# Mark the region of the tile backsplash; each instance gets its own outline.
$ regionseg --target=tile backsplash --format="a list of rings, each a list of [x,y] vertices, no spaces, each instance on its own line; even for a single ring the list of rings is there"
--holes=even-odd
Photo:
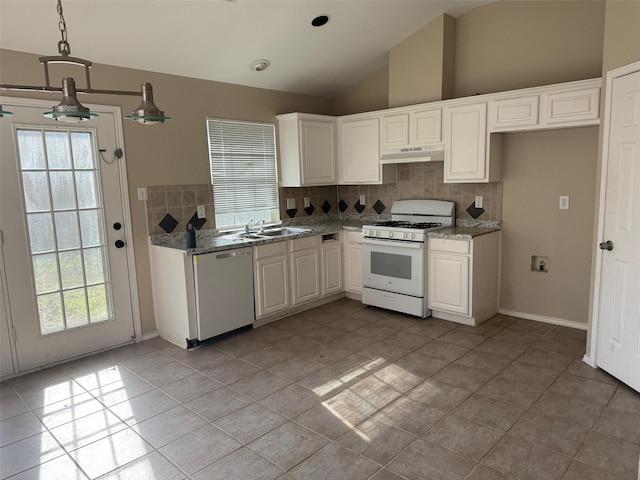
[[[436,199],[455,201],[457,219],[502,220],[502,182],[474,184],[444,184],[443,179],[443,162],[428,162],[402,164],[398,165],[398,183],[383,185],[348,185],[290,188],[279,188],[280,216],[282,220],[337,213],[356,214],[388,215],[393,201],[403,199]],[[206,184],[177,186],[148,186],[148,198],[146,205],[148,230],[149,234],[157,234],[183,231],[190,220],[196,221],[196,205],[204,205],[206,220],[195,226],[202,230],[215,229],[212,187]],[[477,195],[483,196],[483,209],[472,208]],[[295,200],[295,208],[287,209],[287,199]],[[306,196],[311,205],[305,209],[304,202]],[[360,204],[360,195],[365,195],[364,205]]]

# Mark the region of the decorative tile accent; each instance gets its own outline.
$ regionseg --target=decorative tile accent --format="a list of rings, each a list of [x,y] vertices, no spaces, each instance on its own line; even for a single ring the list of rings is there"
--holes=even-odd
[[[363,210],[364,212],[365,206],[360,203],[360,200],[358,200],[354,205],[355,210],[359,213],[362,213]]]
[[[344,212],[348,207],[348,205],[342,199],[339,201],[338,208],[340,212]]]
[[[200,230],[204,225],[207,221],[207,219],[205,218],[198,218],[197,213],[196,211],[187,223],[190,223],[196,230]]]
[[[291,218],[295,217],[295,216],[298,211],[297,209],[287,209],[286,211],[287,215]]]
[[[386,208],[386,207],[379,199],[374,203],[373,208],[376,213],[381,214]]]
[[[467,209],[466,210],[472,218],[476,219],[484,213],[486,211],[482,208],[477,208],[475,207],[475,203],[471,203]]]
[[[179,221],[177,220],[171,215],[167,213],[159,223],[158,225],[167,233],[171,233],[176,227],[179,223]]]
[[[309,206],[310,207],[305,207],[304,210],[307,215],[312,215],[315,210],[315,208],[311,202]]]
[[[332,207],[330,203],[326,200],[325,200],[321,206],[322,211],[326,214],[327,213],[331,210]]]

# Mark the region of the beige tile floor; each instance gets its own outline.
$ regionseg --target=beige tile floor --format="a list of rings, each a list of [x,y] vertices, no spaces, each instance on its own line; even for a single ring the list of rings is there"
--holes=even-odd
[[[640,395],[601,371],[582,364],[586,332],[498,315],[475,329],[432,318],[422,320],[368,307],[352,300],[343,300],[252,330],[248,330],[188,352],[157,338],[7,381],[0,388],[0,477],[14,480],[101,479],[136,480],[223,479],[376,480],[421,479],[636,480],[640,450]]]

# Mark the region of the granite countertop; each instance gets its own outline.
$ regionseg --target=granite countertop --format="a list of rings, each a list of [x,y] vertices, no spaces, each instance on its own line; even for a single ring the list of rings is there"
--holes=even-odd
[[[255,238],[230,237],[230,233],[221,233],[214,230],[198,231],[196,241],[197,248],[191,249],[185,249],[185,237],[183,232],[150,236],[150,244],[157,246],[179,250],[191,255],[197,255],[259,245],[315,235],[337,232],[341,230],[361,231],[363,225],[389,219],[379,215],[374,216],[362,215],[345,215],[339,218],[329,217],[296,219],[283,222],[283,227],[303,228],[309,230],[303,233],[278,237],[254,239]],[[428,237],[470,240],[476,236],[493,232],[500,229],[500,222],[488,221],[458,220],[455,226],[428,233]]]

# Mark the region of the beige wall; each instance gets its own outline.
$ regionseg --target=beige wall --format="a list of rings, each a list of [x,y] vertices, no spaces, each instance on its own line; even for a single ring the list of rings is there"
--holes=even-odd
[[[598,127],[580,128],[509,134],[503,137],[503,230],[500,308],[516,312],[586,323],[588,318],[589,276],[591,267],[592,233],[594,218],[595,184],[597,157]],[[531,255],[549,256],[549,273],[531,272]],[[570,210],[558,210],[559,195],[570,195]]]
[[[451,86],[453,79],[453,46],[455,26],[455,20],[447,15],[441,15],[399,43],[389,50],[389,107],[396,107],[451,98],[454,94]],[[445,53],[448,59],[445,63]]]
[[[344,115],[369,111],[385,109],[388,107],[389,77],[389,67],[386,65],[373,74],[344,92],[335,99],[335,115]]]
[[[455,96],[460,97],[563,82],[597,77],[601,76],[605,1],[499,1],[472,10],[456,19],[456,36]]]
[[[333,100],[324,98],[279,92],[169,75],[94,64],[91,83],[94,88],[129,90],[138,90],[140,83],[146,81],[153,83],[155,99],[158,106],[175,119],[162,125],[147,126],[124,120],[125,150],[133,231],[133,240],[143,333],[155,332],[147,243],[147,223],[143,203],[137,200],[136,187],[156,185],[192,185],[209,183],[207,144],[205,121],[206,116],[271,122],[275,123],[274,115],[293,111],[333,114]],[[0,49],[0,79],[1,83],[40,85],[44,83],[43,70],[36,55]],[[79,97],[81,102],[122,106],[123,114],[129,114],[139,103],[138,97],[92,95]],[[59,95],[9,92],[3,91],[3,95],[52,99],[52,106],[59,102]],[[82,75],[75,70],[70,74],[77,79],[78,87],[83,86]],[[52,78],[59,78],[52,70]]]

